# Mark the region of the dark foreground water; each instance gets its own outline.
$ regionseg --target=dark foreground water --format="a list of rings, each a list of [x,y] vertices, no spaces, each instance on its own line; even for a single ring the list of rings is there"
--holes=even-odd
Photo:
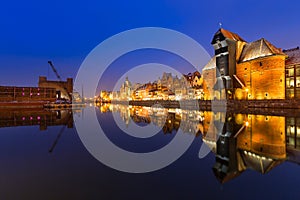
[[[86,149],[76,131],[73,116],[76,120],[87,117],[85,110],[67,111],[35,111],[29,110],[1,111],[0,118],[0,199],[173,199],[300,199],[299,187],[300,183],[300,159],[298,139],[300,134],[300,119],[295,116],[272,116],[231,113],[217,113],[193,111],[169,110],[156,108],[130,107],[105,105],[101,107],[91,108],[96,111],[98,121],[107,137],[114,144],[127,151],[139,153],[150,152],[162,148],[173,140],[177,134],[185,134],[194,139],[191,145],[183,155],[173,163],[162,169],[147,173],[126,173],[111,168],[103,164],[93,157]],[[134,125],[145,127],[150,123],[157,127],[162,127],[161,131],[149,138],[134,137],[122,131],[116,124],[113,118],[113,113],[128,128]],[[212,150],[208,155],[199,159],[199,153],[204,141]],[[108,155],[112,152],[102,152]]]

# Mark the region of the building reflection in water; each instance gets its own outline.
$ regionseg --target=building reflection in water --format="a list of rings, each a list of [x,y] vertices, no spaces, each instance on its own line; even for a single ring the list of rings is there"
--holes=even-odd
[[[132,106],[128,106],[117,104],[103,104],[99,109],[102,113],[109,112],[118,112],[121,118],[127,126],[131,123],[135,123],[139,124],[144,123],[148,124],[151,123],[156,126],[161,127],[165,134],[170,134],[174,131],[176,132],[180,127],[184,133],[195,134],[193,135],[199,136],[202,130],[204,130],[204,112],[200,111],[191,111],[193,110],[188,111],[179,109],[168,109],[160,107],[152,107]]]
[[[0,128],[6,127],[27,126],[39,126],[41,131],[42,130],[46,130],[48,126],[55,126],[64,125],[68,127],[69,128],[73,128],[73,114],[72,110],[55,110],[33,109],[22,109],[14,110],[10,109],[8,110],[2,110],[0,113]]]
[[[284,161],[294,162],[300,165],[300,118],[295,117],[277,116],[271,116],[248,114],[224,113],[214,113],[207,111],[202,111],[174,109],[156,108],[105,104],[99,108],[101,112],[119,112],[122,119],[128,125],[133,122],[138,123],[150,123],[162,127],[164,134],[169,134],[181,128],[183,132],[197,136],[201,135],[204,143],[209,146],[215,155],[215,163],[212,169],[217,179],[223,183],[232,179],[238,176],[243,172],[248,169],[254,170],[260,173],[265,174]]]

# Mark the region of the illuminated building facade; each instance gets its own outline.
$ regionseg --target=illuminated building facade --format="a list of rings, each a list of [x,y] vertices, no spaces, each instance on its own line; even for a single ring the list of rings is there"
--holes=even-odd
[[[289,56],[288,57],[286,61],[285,78],[286,98],[288,99],[292,99],[296,98],[299,99],[300,97],[300,50],[299,47],[295,48],[282,51]]]
[[[131,100],[132,90],[132,85],[127,76],[125,82],[121,85],[120,92],[120,96],[121,100]]]
[[[210,100],[214,98],[214,86],[216,83],[216,57],[214,56],[206,65],[203,69],[202,72],[203,80],[203,84],[204,100]]]
[[[237,64],[236,69],[236,79],[240,87],[235,91],[236,99],[285,99],[285,79],[284,75],[285,69],[285,62],[286,56],[281,50],[274,47],[271,43],[264,39],[261,39],[254,42],[249,43],[245,44],[242,51]]]
[[[176,76],[172,76],[172,74],[164,72],[161,78],[156,81],[143,84],[137,83],[131,84],[127,77],[125,81],[120,88],[119,94],[115,91],[112,95],[112,100],[170,100],[193,99],[204,99],[203,78],[197,70],[196,72],[190,73],[179,78]]]
[[[243,100],[253,99],[257,100],[262,99],[285,99],[287,94],[291,97],[297,93],[294,88],[294,93],[287,91],[286,93],[286,88],[291,87],[297,84],[297,80],[296,76],[290,83],[292,84],[286,86],[285,78],[286,78],[285,72],[287,55],[281,49],[277,48],[269,42],[263,38],[253,42],[248,43],[238,35],[229,31],[220,28],[215,34],[211,43],[215,50],[215,56],[203,70],[203,75],[205,82],[205,92],[210,94],[207,99],[232,99]],[[300,68],[299,70],[299,97],[300,95]],[[296,71],[295,63],[290,62],[290,64]],[[289,75],[292,76],[298,73],[293,73],[292,69]],[[213,77],[214,73],[216,78],[214,81]]]

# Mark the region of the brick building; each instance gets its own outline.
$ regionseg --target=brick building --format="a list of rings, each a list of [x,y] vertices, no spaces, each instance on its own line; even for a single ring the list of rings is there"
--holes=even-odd
[[[56,92],[54,88],[49,88],[29,87],[25,87],[5,86],[0,86],[0,102],[30,102],[49,101],[51,102],[55,101],[56,97]]]
[[[285,83],[286,93],[286,97],[287,99],[300,98],[300,50],[299,47],[295,48],[282,51],[289,56],[288,57],[286,61],[285,78],[286,79]]]
[[[56,92],[56,98],[59,99],[63,98],[71,101],[72,100],[73,86],[73,79],[71,78],[67,78],[67,81],[53,81],[47,80],[47,78],[43,76],[40,76],[39,78],[38,87],[41,88],[54,88]]]
[[[294,93],[286,92],[286,64],[294,67],[293,70],[296,70],[295,58],[289,63],[288,55],[280,49],[276,47],[264,38],[248,43],[237,34],[220,28],[215,34],[211,43],[215,50],[215,57],[203,68],[204,88],[206,99],[235,99],[239,100],[246,99],[253,99],[257,100],[262,99],[285,99],[287,94],[291,97],[294,97],[297,92],[294,88]],[[293,76],[294,78],[291,85],[297,85],[297,78]],[[299,98],[300,96],[300,64],[299,66]]]
[[[287,56],[279,49],[275,47],[269,42],[263,38],[261,39],[244,45],[243,49],[236,66],[236,78],[239,79],[242,84],[240,84],[242,90],[236,89],[235,94],[236,99],[285,99],[285,83],[284,79],[285,65],[285,60]]]

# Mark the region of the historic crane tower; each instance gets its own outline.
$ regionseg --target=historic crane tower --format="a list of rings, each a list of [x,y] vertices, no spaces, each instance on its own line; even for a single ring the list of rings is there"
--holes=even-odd
[[[214,47],[216,60],[216,76],[217,80],[216,84],[214,88],[218,95],[215,95],[220,99],[229,99],[233,98],[234,91],[233,90],[233,84],[234,76],[236,72],[236,64],[237,56],[241,53],[236,51],[241,48],[237,48],[246,42],[238,35],[222,28],[220,28],[215,34],[211,43]]]

